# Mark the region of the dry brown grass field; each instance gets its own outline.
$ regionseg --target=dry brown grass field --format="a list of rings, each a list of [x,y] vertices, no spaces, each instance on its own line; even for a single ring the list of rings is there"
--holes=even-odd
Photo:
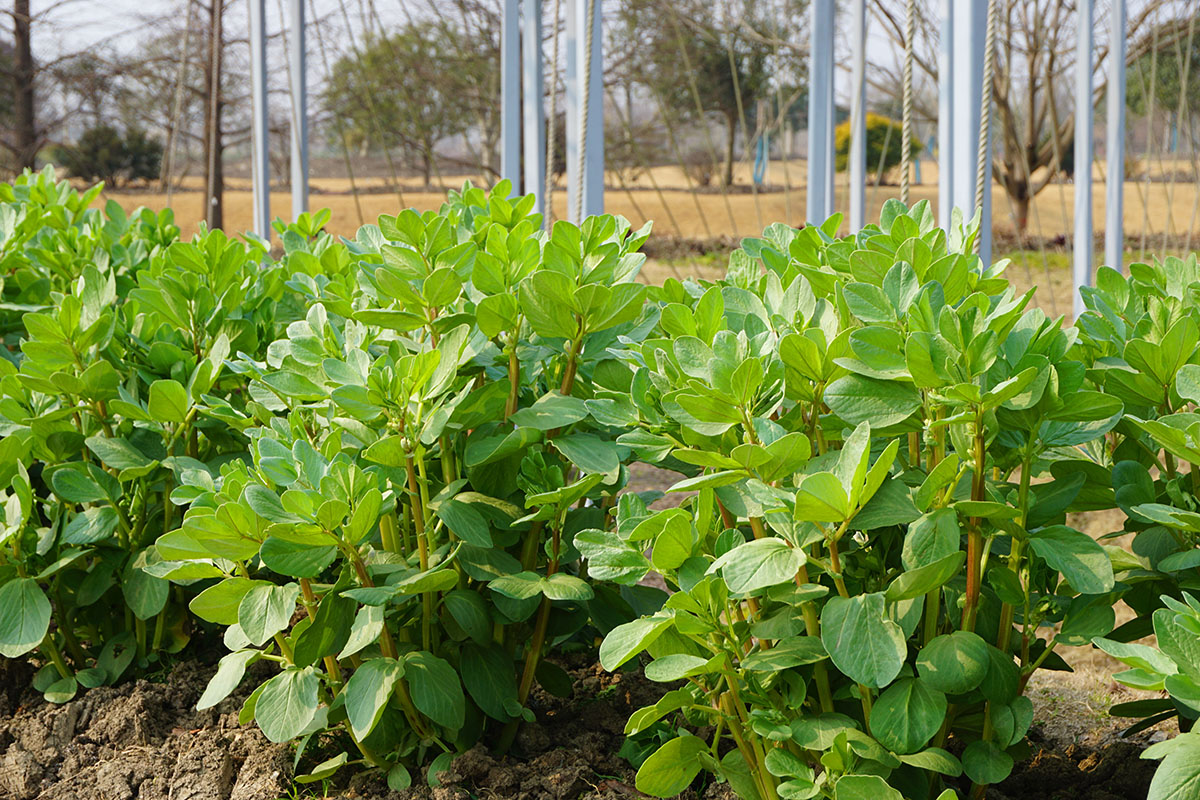
[[[776,160],[769,165],[765,189],[751,190],[750,165],[739,165],[734,188],[727,191],[715,186],[695,191],[681,168],[670,166],[655,167],[631,177],[612,172],[607,175],[606,211],[623,215],[636,224],[652,219],[658,232],[690,237],[750,236],[771,222],[802,223],[805,210],[806,162]],[[1178,161],[1155,166],[1155,181],[1129,180],[1125,183],[1125,224],[1127,235],[1137,237],[1145,230],[1154,240],[1164,233],[1185,238],[1189,230],[1200,230],[1200,196],[1196,181],[1182,177],[1193,173],[1191,161]],[[360,224],[405,207],[435,209],[446,196],[442,188],[417,186],[413,178],[401,178],[398,184],[385,178],[371,177],[356,180],[357,197],[348,178],[313,178],[311,206],[331,208],[333,233],[351,236]],[[1075,185],[1055,182],[1035,199],[1029,214],[1028,233],[1042,240],[1072,235]],[[203,216],[201,181],[190,177],[169,201],[185,234],[192,233]],[[226,192],[226,228],[241,231],[251,226],[251,195],[248,181],[234,179]],[[167,194],[155,191],[125,190],[108,194],[129,209],[142,205],[157,209],[167,205]],[[999,185],[994,185],[992,222],[998,231],[1014,231],[1014,211]],[[937,163],[922,162],[922,184],[912,186],[911,201],[927,200],[936,204]],[[869,186],[867,193],[867,219],[876,218],[884,201],[900,194],[897,185]],[[1094,172],[1093,208],[1098,230],[1102,229],[1104,209],[1104,177],[1098,167]],[[290,194],[282,187],[270,193],[272,214],[282,216],[290,215]],[[467,179],[480,180],[478,175],[444,174],[435,182],[447,188],[457,188]],[[844,212],[849,198],[845,174],[837,175],[838,210]],[[567,193],[561,183],[554,195],[554,214],[565,215]],[[1162,176],[1175,174],[1174,183]]]

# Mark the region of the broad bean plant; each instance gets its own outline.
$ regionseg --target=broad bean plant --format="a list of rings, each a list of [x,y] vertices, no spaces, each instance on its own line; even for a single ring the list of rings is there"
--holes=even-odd
[[[1034,309],[1002,279],[1003,264],[984,266],[972,253],[977,221],[941,232],[923,202],[910,210],[890,201],[879,224],[847,239],[833,238],[840,219],[799,231],[775,225],[732,256],[728,278],[710,286],[670,282],[659,292],[663,314],[654,335],[624,348],[621,358],[633,372],[628,424],[644,458],[686,475],[670,491],[688,494],[681,507],[652,512],[632,498],[619,504],[615,529],[581,531],[575,539],[593,578],[633,585],[652,571],[664,576],[673,592],[661,610],[610,631],[600,649],[601,664],[615,670],[645,652],[647,677],[677,686],[629,720],[630,736],[686,729],[648,755],[637,774],[640,791],[671,797],[708,769],[746,798],[891,798],[928,796],[962,774],[975,793],[1009,775],[1033,715],[1022,688],[1038,667],[1063,668],[1056,646],[1086,643],[1112,631],[1115,584],[1111,555],[1089,536],[1064,524],[1066,512],[1112,505],[1104,437],[1121,420],[1122,401],[1091,386],[1076,331]]]
[[[35,685],[52,702],[159,667],[197,639],[222,653],[198,706],[213,707],[241,688],[240,720],[323,760],[298,780],[323,781],[345,766],[378,770],[399,790],[422,768],[431,777],[476,741],[505,752],[531,711],[534,688],[565,696],[572,685],[555,654],[596,645],[605,669],[643,668],[663,697],[630,717],[626,730],[641,792],[669,798],[706,771],[748,800],[978,797],[1022,759],[1033,708],[1023,689],[1038,668],[1067,669],[1056,649],[1093,642],[1132,667],[1116,679],[1170,696],[1113,710],[1153,723],[1177,714],[1185,731],[1200,712],[1196,653],[1200,465],[1200,328],[1196,258],[1101,272],[1077,327],[1047,316],[974,254],[978,218],[938,230],[927,205],[886,204],[879,224],[839,239],[840,217],[798,230],[775,224],[734,251],[724,280],[648,286],[639,279],[648,232],[612,215],[544,228],[531,197],[513,197],[509,184],[452,192],[440,210],[384,216],[349,240],[327,235],[328,211],[275,225],[279,244],[204,230],[184,243],[170,214],[97,207],[99,188],[78,193],[48,170],[0,187],[0,505],[0,655],[36,661]],[[1147,753],[1164,759],[1152,795],[1165,798],[1187,782],[1198,749],[1190,732]],[[1122,508],[1132,553],[1070,528],[1068,513]],[[634,464],[676,473],[665,508],[630,482]],[[1115,627],[1113,604],[1122,597],[1148,620]],[[1158,649],[1130,642],[1153,631]]]
[[[392,786],[408,785],[411,767],[455,753],[485,734],[502,749],[512,740],[535,682],[550,691],[569,691],[570,680],[544,653],[597,620],[609,627],[637,615],[620,591],[591,585],[579,572],[574,533],[601,525],[624,484],[631,453],[610,431],[621,422],[616,401],[599,395],[626,390],[628,371],[609,351],[622,338],[643,338],[658,321],[635,277],[644,259],[636,250],[647,236],[614,217],[593,217],[579,227],[560,221],[545,238],[529,197],[511,201],[504,186],[490,194],[468,188],[438,213],[405,212],[362,229],[348,248],[357,286],[336,303],[321,295],[265,351],[265,358],[231,357],[231,370],[248,378],[249,458],[190,470],[171,498],[191,503],[180,527],[157,539],[156,555],[184,570],[208,569],[222,578],[191,600],[192,613],[226,628],[227,655],[200,703],[207,708],[229,695],[254,660],[274,661],[281,670],[255,690],[243,711],[275,742],[340,730],[352,747],[319,765],[308,779],[323,779],[351,760],[386,769]],[[634,599],[654,592],[626,591]]]

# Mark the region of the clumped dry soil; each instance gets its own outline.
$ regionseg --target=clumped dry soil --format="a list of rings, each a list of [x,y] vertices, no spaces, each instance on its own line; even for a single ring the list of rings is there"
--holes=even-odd
[[[255,727],[239,727],[236,716],[246,693],[237,694],[215,708],[200,712],[193,709],[213,670],[191,661],[179,664],[160,682],[146,680],[92,690],[64,706],[47,704],[27,687],[29,675],[23,665],[8,663],[0,677],[5,690],[0,705],[0,799],[17,800],[270,800],[286,796],[291,776],[290,748],[269,743]]]

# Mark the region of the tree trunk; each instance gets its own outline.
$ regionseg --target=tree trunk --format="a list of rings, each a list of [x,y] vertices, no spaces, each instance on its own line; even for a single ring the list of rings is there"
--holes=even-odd
[[[210,13],[209,56],[206,74],[207,97],[205,110],[206,202],[206,221],[210,230],[223,227],[223,192],[224,188],[222,118],[224,104],[221,92],[223,41],[222,25],[225,0],[211,0]]]
[[[422,161],[424,185],[427,188],[431,186],[431,182],[433,167],[433,162],[432,147],[427,147],[422,149]]]
[[[1025,237],[1027,232],[1029,211],[1032,199],[1028,194],[1027,189],[1012,198],[1016,220],[1016,233],[1022,241]]]
[[[14,82],[15,96],[14,119],[17,169],[34,168],[38,149],[38,139],[35,116],[34,77],[34,67],[31,44],[30,0],[14,0],[14,33],[15,59]]]
[[[737,118],[735,114],[726,114],[727,128],[727,144],[724,183],[727,187],[733,185],[733,174],[735,155],[735,141],[737,125]]]

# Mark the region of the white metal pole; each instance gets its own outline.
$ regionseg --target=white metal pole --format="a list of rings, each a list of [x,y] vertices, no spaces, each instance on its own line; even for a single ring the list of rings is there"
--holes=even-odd
[[[602,0],[575,0],[579,5],[576,16],[579,27],[577,37],[578,67],[575,74],[580,86],[579,94],[581,101],[586,91],[588,113],[585,130],[582,130],[585,160],[582,178],[582,201],[577,220],[581,221],[588,216],[603,214],[604,208],[604,122]],[[588,48],[589,23],[591,28],[590,63]],[[584,128],[581,103],[579,128]],[[589,4],[592,11],[592,20],[588,19]]]
[[[1073,258],[1074,309],[1077,318],[1084,310],[1080,287],[1092,285],[1093,222],[1092,217],[1092,161],[1094,125],[1092,99],[1092,81],[1094,25],[1094,0],[1081,0],[1077,3],[1078,13],[1075,94],[1074,186],[1075,197],[1074,208],[1075,216]]]
[[[541,0],[523,0],[522,41],[523,72],[524,184],[527,190],[536,194],[535,212],[543,214],[546,210],[544,193],[545,179],[545,136]]]
[[[306,38],[304,0],[288,0],[289,17],[291,22],[292,35],[288,41],[290,70],[290,90],[293,112],[291,131],[291,158],[290,171],[292,210],[293,220],[308,210],[309,194],[309,155],[307,105]]]
[[[520,194],[522,185],[521,171],[521,85],[520,0],[503,0],[501,44],[501,91],[502,95],[501,134],[501,178],[511,181],[514,194]]]
[[[858,232],[865,223],[866,151],[866,107],[865,58],[867,26],[866,17],[866,0],[854,0],[852,7],[852,20],[851,43],[853,51],[851,122],[849,161],[849,223],[851,232]]]
[[[820,225],[832,213],[834,206],[833,140],[834,28],[835,0],[811,0],[810,78],[808,128],[807,222]]]
[[[955,7],[952,22],[953,49],[951,78],[954,104],[950,118],[953,143],[951,185],[951,205],[962,210],[966,218],[972,217],[978,208],[981,213],[979,254],[984,264],[991,263],[991,180],[984,181],[982,197],[976,197],[976,185],[983,92],[983,65],[987,23],[987,0],[954,0]],[[990,146],[985,149],[985,175],[990,176]]]
[[[252,146],[253,230],[260,236],[268,239],[270,234],[268,132],[266,49],[265,0],[249,0],[249,20],[251,68],[252,110]]]
[[[944,230],[949,230],[953,203],[952,187],[954,139],[952,122],[954,105],[953,82],[953,19],[954,7],[953,0],[940,0],[940,15],[941,23],[938,56],[938,167],[938,214],[939,226]]]
[[[1123,270],[1124,233],[1123,228],[1123,197],[1125,168],[1126,42],[1126,0],[1112,0],[1110,40],[1107,84],[1106,181],[1105,263],[1116,270]]]
[[[564,4],[565,9],[564,30],[564,111],[565,119],[564,142],[567,194],[566,203],[568,219],[574,221],[580,220],[578,204],[579,195],[578,186],[583,177],[579,175],[580,115],[579,67],[581,59],[578,54],[581,43],[579,37],[579,20],[583,15],[578,9],[576,0],[568,0]]]

